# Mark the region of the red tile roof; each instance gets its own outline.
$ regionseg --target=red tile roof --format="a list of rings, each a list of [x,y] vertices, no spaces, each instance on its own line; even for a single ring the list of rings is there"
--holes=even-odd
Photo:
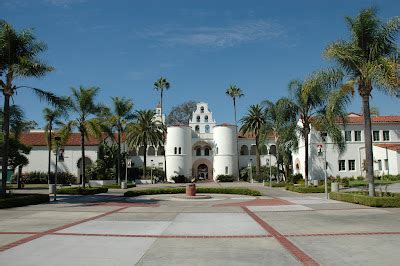
[[[20,137],[21,142],[25,144],[25,145],[34,146],[47,146],[47,143],[46,136],[45,132],[29,132],[27,133],[22,133]],[[66,146],[80,146],[80,133],[72,133],[65,145]],[[93,137],[89,137],[89,138],[85,140],[85,145],[88,146],[95,146],[100,144],[102,140],[106,138],[106,135],[104,134],[101,140],[99,140]]]
[[[395,151],[400,152],[400,145],[399,143],[393,144],[394,143],[390,144],[389,143],[387,144],[375,144],[373,145],[379,147],[383,148],[387,148],[387,149]]]
[[[372,123],[400,123],[400,116],[372,116],[371,119]],[[348,116],[347,119],[346,123],[349,124],[363,124],[363,121],[364,117],[362,116]]]

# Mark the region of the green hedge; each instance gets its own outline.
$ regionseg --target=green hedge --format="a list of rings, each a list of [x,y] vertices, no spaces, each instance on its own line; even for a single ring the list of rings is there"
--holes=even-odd
[[[91,195],[95,194],[104,193],[108,192],[108,188],[104,187],[84,187],[86,188],[80,187],[67,187],[63,188],[57,189],[57,193],[60,194],[79,195]]]
[[[39,204],[49,202],[49,195],[47,194],[15,194],[11,195],[8,195],[4,198],[0,198],[0,209],[7,208],[18,207],[22,206]]]
[[[255,190],[244,188],[213,188],[201,187],[197,187],[196,190],[197,193],[201,193],[224,194],[238,194],[242,195],[261,196],[260,192]],[[166,194],[176,194],[185,193],[186,189],[186,188],[181,187],[183,188],[157,188],[153,189],[135,190],[128,191],[124,193],[125,198],[126,197],[131,197],[143,195]]]
[[[113,189],[121,189],[121,185],[117,184],[107,184],[109,185],[105,185],[101,186],[104,188]],[[132,183],[128,183],[130,184],[127,184],[127,188],[137,187],[136,186],[136,184]]]
[[[47,184],[48,182],[48,172],[34,171],[32,172],[23,173],[21,177],[21,182],[24,184]],[[75,184],[77,178],[72,174],[68,172],[63,172],[61,171],[57,173],[57,183],[60,184]],[[55,173],[51,171],[50,175],[50,179],[52,183],[53,182],[55,177]],[[13,181],[16,182],[16,180]],[[14,179],[16,178],[15,176]]]
[[[284,182],[280,182],[278,183],[274,181],[273,183],[272,181],[272,187],[286,187],[287,185],[288,184]],[[264,185],[264,186],[269,187],[270,185],[270,183],[269,182],[265,182]]]
[[[330,199],[336,200],[353,203],[367,206],[376,207],[400,207],[400,193],[389,193],[390,196],[380,197],[369,197],[366,193],[362,192],[330,192]]]
[[[233,175],[218,175],[217,178],[218,181],[221,182],[234,182],[234,178],[235,179]]]
[[[320,186],[316,187],[312,186],[307,187],[301,186],[295,186],[291,184],[286,186],[286,190],[287,190],[299,193],[323,193],[325,192],[325,188],[324,186]]]

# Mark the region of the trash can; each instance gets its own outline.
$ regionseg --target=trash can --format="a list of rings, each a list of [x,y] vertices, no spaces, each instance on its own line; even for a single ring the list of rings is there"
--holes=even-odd
[[[314,186],[318,186],[319,184],[319,180],[313,180],[313,184]]]
[[[56,185],[54,184],[50,184],[49,187],[49,194],[55,194],[56,192]]]
[[[127,183],[125,182],[121,182],[121,189],[127,189]]]
[[[335,182],[332,182],[331,185],[331,192],[338,192],[339,190],[339,183]]]
[[[193,183],[189,184],[186,187],[186,196],[195,196],[196,194],[196,185]]]

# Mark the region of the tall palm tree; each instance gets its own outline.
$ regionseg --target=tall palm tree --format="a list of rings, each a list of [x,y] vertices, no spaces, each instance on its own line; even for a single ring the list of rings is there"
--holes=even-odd
[[[117,167],[116,171],[117,177],[117,182],[120,183],[121,173],[121,137],[125,131],[126,127],[131,121],[134,117],[133,112],[133,107],[134,105],[131,99],[129,99],[122,97],[112,97],[113,108],[111,112],[107,118],[106,123],[111,129],[111,135],[114,139],[114,130],[118,131],[117,132],[117,145],[118,143],[117,152]]]
[[[147,147],[150,145],[155,146],[159,146],[164,144],[165,127],[158,121],[154,120],[154,116],[155,114],[153,110],[139,110],[134,113],[134,117],[135,122],[128,125],[126,132],[127,143],[130,148],[144,147],[144,154],[143,177],[147,176],[146,175],[147,159]]]
[[[54,125],[62,126],[62,122],[59,118],[66,117],[66,111],[61,108],[51,108],[47,107],[43,109],[43,115],[44,119],[46,122],[45,126],[45,130],[48,148],[48,184],[50,184],[51,164],[51,156],[52,148],[53,131]]]
[[[31,30],[16,31],[11,25],[3,21],[0,21],[0,89],[4,96],[3,113],[4,114],[2,131],[4,139],[2,151],[2,176],[7,176],[9,143],[10,133],[10,99],[18,90],[21,94],[23,89],[29,88],[41,99],[43,99],[56,104],[58,99],[54,94],[38,88],[34,88],[27,86],[16,86],[14,82],[17,79],[29,77],[41,77],[54,69],[52,67],[42,62],[38,57],[40,53],[46,50],[46,45],[36,39]],[[5,196],[6,179],[2,178],[1,195]]]
[[[337,145],[340,151],[344,151],[344,144],[342,134],[336,123],[339,116],[345,118],[345,108],[348,103],[353,84],[349,83],[341,84],[343,76],[342,71],[332,70],[323,70],[314,72],[303,81],[299,80],[292,80],[289,84],[289,90],[291,94],[290,105],[291,112],[297,113],[297,117],[301,122],[301,126],[297,128],[299,134],[305,142],[305,156],[304,161],[306,186],[308,185],[309,171],[309,136],[312,126],[319,129],[322,127]],[[336,90],[334,89],[340,85],[340,89]]]
[[[236,100],[238,98],[240,98],[244,96],[244,94],[240,88],[238,86],[234,85],[230,85],[226,90],[225,94],[229,96],[232,98],[233,102],[234,112],[235,128],[237,152],[238,154],[237,159],[237,163],[238,169],[240,168],[239,165],[239,149],[238,140],[237,121]],[[239,176],[241,175],[238,175],[238,182],[239,180]]]
[[[325,56],[336,61],[345,70],[348,75],[355,83],[355,85],[362,100],[364,123],[365,152],[366,156],[366,174],[369,184],[369,195],[373,196],[375,192],[373,168],[373,155],[371,129],[371,118],[369,102],[373,88],[379,89],[390,94],[398,94],[400,86],[399,68],[399,56],[395,38],[400,29],[400,17],[395,17],[390,19],[386,22],[382,22],[377,16],[377,10],[370,8],[368,9],[362,9],[356,17],[344,17],[351,35],[350,40],[345,41],[341,40],[333,43],[328,46],[325,51]]]
[[[258,104],[250,106],[247,114],[240,120],[242,124],[240,130],[245,134],[250,134],[255,136],[256,146],[256,176],[260,178],[260,140],[261,134],[266,122],[265,114],[264,110],[262,106]]]
[[[154,89],[160,92],[160,104],[161,118],[161,122],[163,126],[164,124],[164,122],[162,118],[163,114],[163,94],[164,90],[168,90],[170,88],[170,84],[168,80],[164,77],[161,76],[159,79],[154,82]],[[165,151],[164,154],[164,171],[166,174],[166,160]],[[165,139],[162,141],[165,142]]]
[[[71,88],[72,92],[70,99],[70,108],[73,113],[77,114],[77,118],[69,121],[61,128],[60,133],[62,142],[65,142],[69,137],[74,129],[78,130],[80,134],[81,144],[81,162],[82,182],[82,186],[85,187],[86,177],[85,146],[85,139],[91,136],[100,139],[102,136],[102,121],[98,118],[96,116],[101,114],[104,110],[103,106],[95,102],[95,98],[98,94],[99,88],[95,87],[90,87],[86,88],[80,85],[80,88]]]

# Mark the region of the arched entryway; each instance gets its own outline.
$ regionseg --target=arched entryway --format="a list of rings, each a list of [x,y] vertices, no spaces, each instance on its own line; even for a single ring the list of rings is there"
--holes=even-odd
[[[196,179],[205,180],[212,180],[212,164],[209,160],[202,158],[203,159],[199,159],[194,162],[192,168],[192,176],[196,178]]]
[[[80,158],[77,163],[78,173],[79,183],[82,183],[82,171],[83,173],[82,166],[82,158]],[[90,158],[86,157],[85,158],[85,168],[86,170],[90,168],[92,164],[92,160]],[[86,179],[87,181],[87,176]]]

